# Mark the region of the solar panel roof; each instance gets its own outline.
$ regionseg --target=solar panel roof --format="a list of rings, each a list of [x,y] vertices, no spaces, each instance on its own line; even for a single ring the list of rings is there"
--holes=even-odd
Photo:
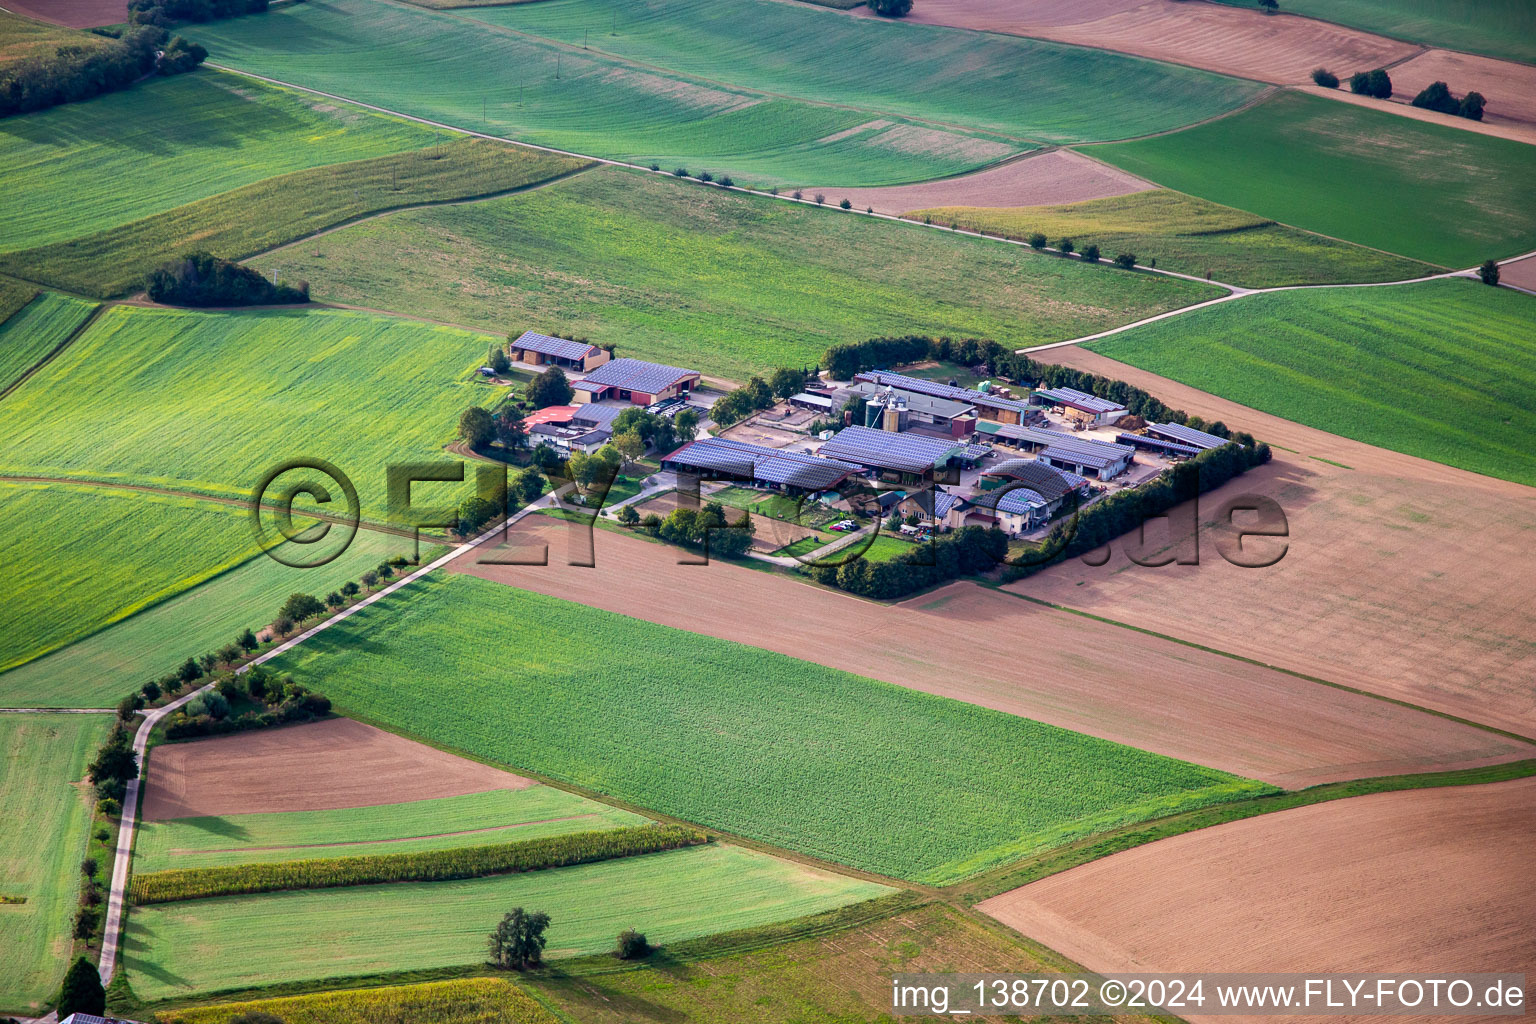
[[[687,378],[700,376],[697,371],[639,360],[625,357],[611,360],[587,374],[584,379],[587,383],[614,387],[653,395]]]
[[[1026,402],[1003,398],[978,391],[882,370],[877,370],[856,374],[855,380],[882,385],[887,385],[902,390],[975,405],[982,405],[992,408],[1026,411],[1028,407]]]
[[[1124,405],[1071,388],[1040,389],[1035,396],[1059,403],[1068,404],[1086,411],[1097,413],[1113,412],[1125,409]]]
[[[526,331],[511,343],[511,348],[537,352],[559,358],[574,360],[582,360],[595,350],[595,346],[588,344],[546,335],[531,331]]]
[[[860,466],[803,453],[765,447],[723,438],[712,437],[686,443],[665,458],[666,462],[695,469],[754,479],[812,491],[829,489],[849,475],[861,472]]]
[[[1016,487],[1011,489],[985,493],[973,499],[973,503],[979,507],[1019,515],[1028,515],[1033,511],[1045,507],[1048,503],[1044,496],[1027,487]]]
[[[1140,447],[1145,447],[1183,456],[1191,456],[1199,454],[1201,449],[1192,446],[1145,435],[1122,432],[1117,436],[1120,442]]]
[[[961,447],[956,453],[956,457],[966,460],[973,461],[981,459],[993,453],[991,446],[975,444],[968,444]]]
[[[954,441],[910,433],[897,433],[857,426],[842,429],[819,449],[823,456],[842,460],[869,467],[912,473],[924,473],[945,461],[951,453],[962,447]]]
[[[1056,448],[1065,451],[1080,451],[1110,458],[1110,461],[1132,455],[1135,449],[1127,445],[1105,442],[1068,433],[1036,427],[1005,425],[991,433],[1001,437],[1025,441],[1034,445]]]
[[[571,420],[576,423],[607,427],[624,410],[633,406],[627,405],[617,405],[597,403],[588,403],[573,407],[575,411],[571,416]]]
[[[1088,482],[1077,475],[1035,460],[1019,459],[1009,459],[983,471],[983,476],[1005,477],[1025,484],[1053,501]]]
[[[1149,432],[1177,442],[1203,449],[1216,448],[1228,443],[1228,439],[1183,425],[1174,423],[1149,423],[1147,428]]]

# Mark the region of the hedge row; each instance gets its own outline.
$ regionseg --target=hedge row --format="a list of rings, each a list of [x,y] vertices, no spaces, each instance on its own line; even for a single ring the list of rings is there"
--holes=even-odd
[[[706,834],[685,826],[657,824],[568,834],[516,842],[432,851],[172,870],[135,875],[130,894],[136,905],[293,889],[307,889],[401,882],[440,881],[552,868],[638,855],[706,843]]]
[[[877,600],[898,598],[946,581],[995,569],[1007,554],[1008,538],[1000,529],[972,525],[913,546],[913,550],[886,561],[873,563],[861,557],[851,559],[838,566],[807,566],[805,571],[814,581]]]

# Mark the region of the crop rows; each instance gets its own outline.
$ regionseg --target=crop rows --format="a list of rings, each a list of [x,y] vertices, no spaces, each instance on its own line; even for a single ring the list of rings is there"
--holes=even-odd
[[[517,986],[503,979],[471,978],[410,985],[348,990],[160,1011],[156,1018],[165,1024],[229,1024],[233,1019],[250,1015],[269,1015],[288,1024],[416,1024],[423,1021],[445,1024],[555,1024],[555,1019]]]
[[[171,870],[135,875],[130,892],[134,903],[146,904],[295,889],[312,889],[403,882],[442,881],[546,869],[657,852],[707,842],[707,836],[696,829],[675,825],[651,825],[565,834],[515,842],[429,851]]]
[[[69,337],[95,308],[95,304],[51,293],[45,293],[13,310],[0,309],[0,364],[0,389],[8,386]],[[7,291],[0,299],[8,299],[29,293],[30,289],[21,288]]]

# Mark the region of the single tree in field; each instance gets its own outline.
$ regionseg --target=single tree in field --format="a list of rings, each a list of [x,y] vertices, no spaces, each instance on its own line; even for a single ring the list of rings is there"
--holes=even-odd
[[[488,946],[492,963],[501,968],[523,970],[539,962],[546,942],[545,932],[550,923],[549,915],[541,911],[527,912],[521,906],[504,915],[489,937]]]
[[[492,519],[496,514],[496,508],[492,503],[477,495],[464,500],[460,505],[458,511],[458,534],[467,537],[478,534]]]
[[[247,627],[237,639],[237,643],[240,648],[248,652],[256,649],[259,644],[253,632]]]
[[[1115,258],[1115,263],[1125,269],[1132,269],[1136,266],[1137,259],[1136,255],[1131,253],[1120,253]]]
[[[367,570],[360,577],[363,584],[370,589],[377,585],[379,581],[379,576],[377,572],[373,570]]]
[[[537,408],[542,408],[570,403],[573,391],[565,374],[559,367],[552,366],[537,376],[527,387],[527,399]]]
[[[473,450],[480,450],[488,446],[496,434],[496,424],[489,412],[478,406],[469,406],[461,415],[458,428],[459,435],[469,446]]]
[[[1048,244],[1047,236],[1042,233],[1037,232],[1030,235],[1028,242],[1031,247],[1036,250],[1043,250]]]
[[[1057,243],[1056,248],[1064,254],[1070,255],[1075,249],[1075,244],[1071,238],[1063,237]]]
[[[633,527],[639,523],[641,517],[632,504],[626,504],[619,509],[617,516],[620,523],[627,527]]]
[[[1477,121],[1483,120],[1486,101],[1482,94],[1472,90],[1463,97],[1456,112],[1459,116]]]
[[[912,0],[870,0],[870,7],[878,16],[896,18],[903,17],[911,11],[913,4]]]
[[[633,929],[628,929],[618,935],[615,953],[619,959],[627,960],[642,959],[651,952],[651,947],[645,935]]]
[[[1320,67],[1315,69],[1311,73],[1312,79],[1316,85],[1326,88],[1334,89],[1339,86],[1339,77],[1325,68]]]
[[[346,601],[338,591],[332,591],[326,595],[325,600],[327,607],[334,610],[340,608]]]
[[[488,365],[498,374],[505,374],[511,367],[510,361],[501,345],[492,345],[489,352],[489,360]]]
[[[1081,257],[1085,262],[1096,263],[1100,261],[1100,250],[1097,244],[1089,244],[1081,251]]]
[[[65,975],[56,1003],[56,1010],[60,1020],[74,1013],[90,1014],[99,1016],[105,1013],[105,993],[98,970],[86,957],[80,956],[74,962]]]
[[[1278,10],[1279,5],[1277,0],[1257,0],[1258,6],[1267,13],[1273,13]]]
[[[301,593],[293,593],[287,599],[279,610],[279,617],[284,617],[296,622],[301,622],[311,617],[322,614],[325,610],[324,606],[321,601],[312,595]]]
[[[1491,286],[1498,285],[1500,278],[1500,267],[1495,260],[1490,259],[1484,261],[1478,269],[1478,275],[1482,282]]]
[[[349,580],[341,586],[341,592],[344,596],[349,598],[357,595],[360,591],[358,583]]]

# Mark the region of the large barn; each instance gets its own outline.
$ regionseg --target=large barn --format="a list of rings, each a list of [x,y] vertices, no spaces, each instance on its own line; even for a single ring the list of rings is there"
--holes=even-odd
[[[710,437],[687,442],[661,459],[662,469],[695,475],[701,479],[732,481],[766,489],[798,494],[816,493],[836,489],[846,478],[863,472],[857,465],[788,450],[771,448],[718,437]]]
[[[884,479],[901,483],[914,483],[948,474],[970,447],[954,440],[909,433],[897,433],[860,426],[850,426],[840,431],[824,444],[818,452],[820,456],[858,465]]]
[[[627,401],[639,405],[648,405],[670,398],[687,398],[701,379],[700,372],[626,357],[610,360],[572,385],[576,403],[586,403],[607,400]]]
[[[531,331],[525,331],[516,339],[508,344],[508,355],[510,359],[532,365],[550,365],[582,373],[586,373],[609,361],[609,353],[591,344],[546,335]]]

